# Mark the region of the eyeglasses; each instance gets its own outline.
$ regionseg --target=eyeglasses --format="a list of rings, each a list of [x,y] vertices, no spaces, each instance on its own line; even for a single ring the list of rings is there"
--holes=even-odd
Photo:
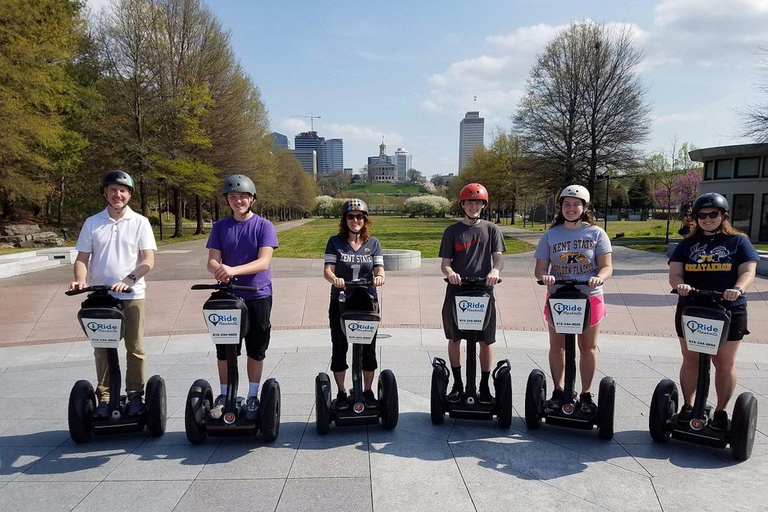
[[[351,220],[353,219],[358,221],[363,220],[364,220],[365,216],[364,214],[347,214],[346,217],[347,220]]]
[[[717,218],[720,214],[720,211],[712,211],[714,212],[704,213],[700,212],[696,214],[697,219],[702,220],[706,219],[707,218],[713,219]]]

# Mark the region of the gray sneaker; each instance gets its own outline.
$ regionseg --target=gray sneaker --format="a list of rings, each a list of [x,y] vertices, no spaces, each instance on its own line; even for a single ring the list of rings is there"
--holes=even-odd
[[[256,395],[247,398],[246,409],[246,419],[250,421],[254,421],[258,418],[259,403],[259,399]]]

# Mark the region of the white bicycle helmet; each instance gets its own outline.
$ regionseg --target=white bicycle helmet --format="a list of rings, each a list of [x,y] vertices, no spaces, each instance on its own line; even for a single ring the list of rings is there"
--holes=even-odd
[[[570,185],[564,188],[559,197],[559,199],[563,199],[565,197],[575,197],[581,199],[586,204],[590,202],[590,195],[589,191],[585,187],[578,185]]]

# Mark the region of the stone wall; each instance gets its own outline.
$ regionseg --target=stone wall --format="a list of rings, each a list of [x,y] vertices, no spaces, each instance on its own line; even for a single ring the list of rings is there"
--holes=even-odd
[[[63,245],[63,239],[53,232],[43,232],[38,224],[5,224],[0,227],[0,248],[5,247],[35,248],[42,247],[51,247]]]

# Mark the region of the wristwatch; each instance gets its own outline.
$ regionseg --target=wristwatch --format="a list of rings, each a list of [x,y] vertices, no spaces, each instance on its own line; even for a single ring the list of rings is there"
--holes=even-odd
[[[135,283],[137,282],[137,278],[135,274],[133,273],[131,273],[127,275],[127,278],[129,278]]]
[[[742,295],[744,295],[745,292],[744,291],[741,287],[734,287],[733,289],[737,290]]]

